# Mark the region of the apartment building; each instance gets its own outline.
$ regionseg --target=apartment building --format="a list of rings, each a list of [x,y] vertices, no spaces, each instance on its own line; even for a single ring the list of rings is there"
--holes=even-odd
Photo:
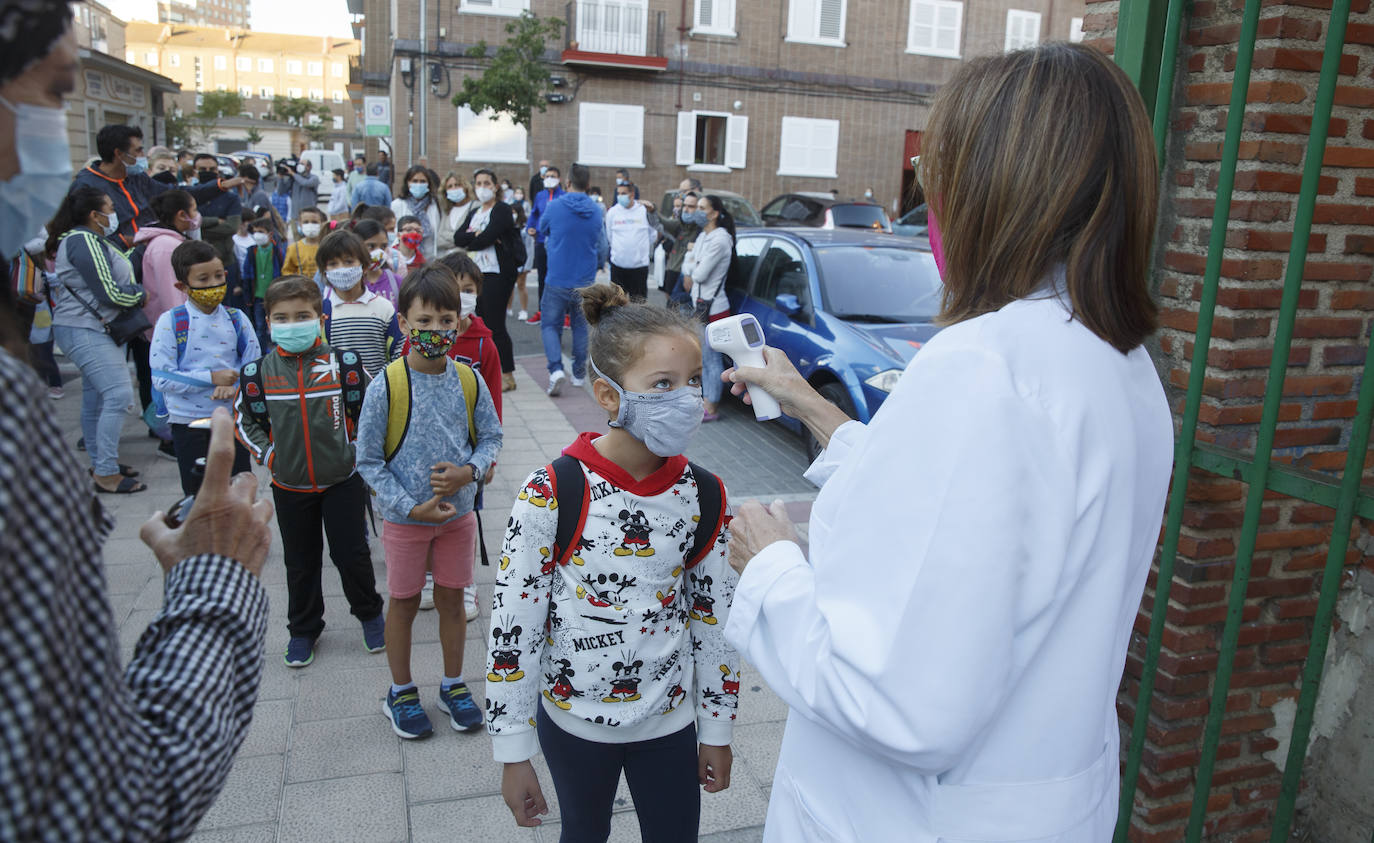
[[[328,106],[331,132],[323,145],[346,154],[357,137],[357,111],[348,94],[349,64],[360,54],[360,43],[354,39],[263,33],[245,30],[132,21],[125,29],[125,53],[128,62],[168,76],[180,84],[183,92],[174,99],[185,113],[197,109],[201,93],[212,91],[239,91],[246,103],[242,121],[234,121],[233,132],[242,133],[255,121],[267,121],[274,95],[303,98]],[[231,139],[230,145],[241,148],[242,141]]]
[[[455,0],[350,0],[350,11],[362,12],[364,55],[359,79],[364,94],[389,96],[393,123],[388,141],[398,165],[424,157],[437,172],[487,165],[521,183],[538,159],[591,164],[594,184],[613,186],[613,168],[624,167],[651,197],[690,174],[709,186],[737,191],[759,204],[784,191],[836,191],[842,196],[859,196],[869,189],[889,210],[900,211],[932,97],[963,60],[1052,40],[1081,38],[1082,0],[714,0]],[[449,102],[465,77],[483,72],[483,62],[465,56],[473,43],[501,44],[508,20],[526,11],[567,21],[564,38],[545,55],[557,86],[544,113],[535,112],[529,132],[502,116],[474,114]]]
[[[143,129],[146,143],[150,146],[165,139],[164,98],[178,93],[180,88],[175,81],[150,70],[125,62],[125,22],[98,2],[74,2],[70,4],[74,19],[73,31],[77,42],[81,66],[75,91],[65,99],[69,143],[73,167],[79,170],[97,155],[95,137],[100,127],[114,123],[137,125]]]
[[[251,10],[250,0],[158,0],[158,22],[165,23],[244,29],[250,28]]]

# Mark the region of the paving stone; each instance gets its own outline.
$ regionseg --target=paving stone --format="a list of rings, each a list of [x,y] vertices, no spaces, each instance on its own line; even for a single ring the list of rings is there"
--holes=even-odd
[[[290,735],[290,751],[287,768],[287,783],[293,783],[402,770],[398,739],[382,715],[379,700],[376,714],[368,717],[298,723],[292,727]]]
[[[255,705],[251,724],[247,735],[237,754],[238,760],[256,756],[280,753],[287,745],[288,734],[292,721],[293,701],[289,699],[261,700]]]
[[[259,823],[274,823],[277,819],[281,801],[283,754],[274,754],[247,758],[236,758],[220,794],[198,826],[198,830],[217,829]]]
[[[757,785],[771,787],[779,756],[780,748],[785,724],[780,722],[770,722],[736,726],[733,733],[732,745],[736,759],[743,758],[747,764],[748,773],[752,775]]]
[[[412,804],[500,794],[502,765],[493,760],[490,741],[484,731],[474,734],[460,733],[453,730],[438,704],[436,689],[422,689],[422,701],[435,726],[435,733],[427,739],[402,742],[407,784],[407,799]]]
[[[535,829],[517,827],[501,796],[497,795],[470,799],[414,804],[409,807],[409,815],[411,839],[415,843],[450,843],[456,839],[470,839],[490,843],[536,843]]]
[[[398,773],[366,775],[300,784],[289,784],[285,787],[279,837],[280,841],[366,841],[370,843],[400,843],[408,838],[403,776]],[[452,840],[461,826],[453,824],[446,828],[447,840]]]
[[[391,678],[389,669],[384,663],[376,667],[348,670],[315,670],[315,665],[294,672],[298,678],[294,718],[296,723],[355,717],[377,717],[377,725],[385,725],[380,716],[379,700],[383,698],[390,686]],[[282,665],[281,670],[292,670]]]
[[[731,787],[719,793],[703,793],[700,833],[709,833],[744,828],[760,823],[759,818],[766,815],[767,798],[751,779],[736,780],[732,775]]]
[[[246,826],[240,826],[229,828],[198,831],[190,838],[193,843],[276,843],[277,837],[277,827],[274,823]]]

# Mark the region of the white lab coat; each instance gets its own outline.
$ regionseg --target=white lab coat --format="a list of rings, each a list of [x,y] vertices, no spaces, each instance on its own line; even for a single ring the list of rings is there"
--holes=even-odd
[[[943,330],[918,353],[872,423],[842,425],[807,475],[824,485],[810,517],[810,560],[791,542],[774,543],[752,559],[735,593],[726,635],[791,707],[771,796],[765,838],[778,843],[805,841],[1018,841],[1096,843],[1109,840],[1117,812],[1118,736],[1115,702],[1128,641],[1159,531],[1170,472],[1173,428],[1169,408],[1154,366],[1143,347],[1124,356],[1093,335],[1049,292]]]

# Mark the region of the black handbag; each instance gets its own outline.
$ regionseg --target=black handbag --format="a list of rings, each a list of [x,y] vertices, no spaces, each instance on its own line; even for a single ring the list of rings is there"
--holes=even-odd
[[[141,306],[123,308],[113,317],[107,320],[101,317],[99,311],[88,302],[69,285],[62,284],[81,305],[99,321],[103,329],[114,341],[118,345],[124,345],[131,339],[153,327]]]

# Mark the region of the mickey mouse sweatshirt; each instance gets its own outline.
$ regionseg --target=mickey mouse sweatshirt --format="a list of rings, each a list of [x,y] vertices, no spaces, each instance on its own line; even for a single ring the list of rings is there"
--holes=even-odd
[[[554,723],[572,735],[597,742],[622,744],[676,733],[695,720],[700,744],[729,745],[736,713],[740,680],[738,655],[722,637],[736,580],[727,560],[728,534],[722,527],[701,562],[687,569],[699,513],[697,488],[685,456],[674,457],[641,482],[604,457],[591,444],[600,434],[584,433],[564,452],[580,461],[586,481],[587,520],[572,558],[562,566],[553,560],[559,506],[547,466],[532,472],[517,497],[505,537],[491,611],[486,704],[495,760],[508,763],[527,760],[538,751],[534,717],[541,704]]]

